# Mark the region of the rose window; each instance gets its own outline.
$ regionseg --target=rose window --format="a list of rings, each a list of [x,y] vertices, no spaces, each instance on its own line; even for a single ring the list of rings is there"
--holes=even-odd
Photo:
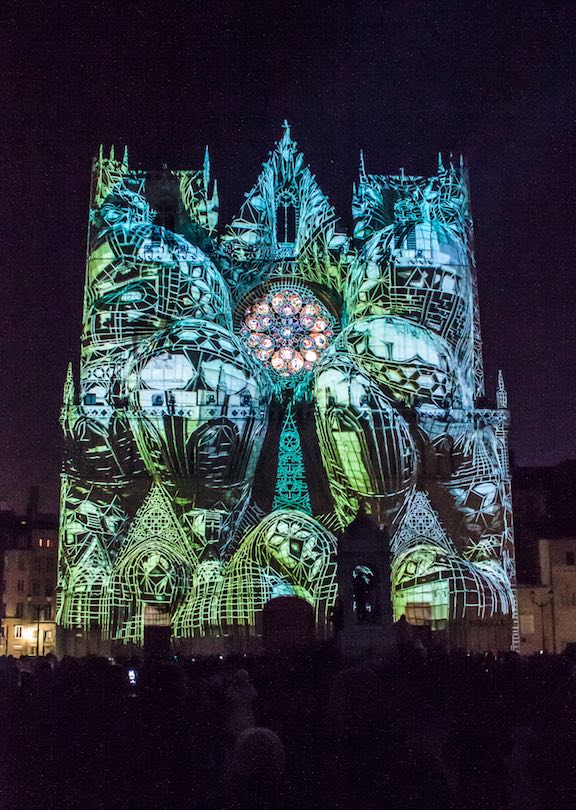
[[[246,344],[259,360],[269,366],[281,376],[286,377],[311,370],[329,344],[334,334],[334,322],[326,307],[317,300],[310,291],[287,287],[271,289],[265,296],[253,302],[245,311],[241,329],[241,334]]]

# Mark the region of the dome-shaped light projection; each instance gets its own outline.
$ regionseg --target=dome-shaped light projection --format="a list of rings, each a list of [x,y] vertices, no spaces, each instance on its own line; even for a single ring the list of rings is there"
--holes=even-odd
[[[245,343],[258,360],[268,366],[281,377],[288,378],[301,372],[311,371],[323,352],[329,345],[334,335],[334,320],[326,308],[309,290],[287,285],[276,285],[246,308],[241,328],[241,335]]]
[[[437,222],[420,222],[397,228],[393,235],[391,247],[397,266],[412,266],[415,262],[437,266],[463,268],[462,273],[467,265],[466,245],[448,228]]]
[[[269,394],[269,386],[262,367],[248,353],[238,338],[226,330],[199,320],[186,319],[159,333],[142,345],[141,351],[127,370],[124,387],[128,402],[129,418],[147,468],[151,471],[162,469],[179,476],[202,477],[204,488],[214,485],[225,487],[252,477],[264,436],[263,432],[267,421],[265,410]],[[242,436],[251,452],[243,454],[242,463],[228,463],[221,467],[213,464],[213,457],[233,458]]]
[[[355,320],[342,337],[348,355],[354,358],[361,368],[377,381],[385,385],[396,398],[413,403],[416,399],[441,405],[451,398],[461,398],[461,392],[456,384],[451,362],[450,350],[445,342],[431,331],[396,316],[382,316]]]

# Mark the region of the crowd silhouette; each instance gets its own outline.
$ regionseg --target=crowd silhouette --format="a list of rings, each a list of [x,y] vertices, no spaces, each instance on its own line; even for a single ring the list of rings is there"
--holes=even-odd
[[[576,662],[569,656],[468,655],[463,652],[400,644],[383,656],[368,652],[352,661],[343,659],[331,644],[283,655],[114,660],[103,658],[0,658],[0,806],[10,808],[200,808],[208,810],[358,808],[443,808],[547,808],[572,807],[576,790]]]

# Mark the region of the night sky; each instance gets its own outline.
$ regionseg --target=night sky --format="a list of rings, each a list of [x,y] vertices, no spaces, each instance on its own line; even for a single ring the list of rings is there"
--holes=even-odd
[[[487,389],[492,394],[498,368],[504,369],[513,419],[512,448],[517,465],[546,465],[576,456],[576,101],[576,16],[574,2],[409,1],[301,2],[190,0],[183,2],[20,1],[0,8],[3,102],[2,125],[2,350],[0,354],[2,389],[0,500],[21,507],[29,484],[40,484],[44,509],[57,509],[61,445],[58,415],[67,361],[78,362],[91,159],[100,144],[129,145],[131,165],[144,168],[197,168],[208,143],[221,198],[222,225],[237,211],[287,118],[294,136],[347,228],[350,224],[350,197],[362,147],[369,173],[434,172],[438,151],[463,153],[470,168]]]

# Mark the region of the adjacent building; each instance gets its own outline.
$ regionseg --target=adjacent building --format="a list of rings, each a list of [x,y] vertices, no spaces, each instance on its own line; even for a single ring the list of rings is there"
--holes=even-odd
[[[522,584],[518,585],[518,597],[520,628],[520,652],[524,654],[547,653],[563,653],[568,645],[576,644],[576,536],[566,538],[540,538],[538,544],[540,577],[537,583]]]
[[[0,654],[18,657],[25,655],[43,655],[56,652],[56,627],[55,623],[58,541],[57,518],[53,516],[38,514],[35,505],[37,500],[34,496],[26,514],[21,516],[9,510],[0,511],[0,563],[2,582],[2,614],[0,620]]]
[[[518,468],[514,470],[514,495],[518,569],[518,596],[520,627],[520,653],[563,652],[569,644],[576,644],[576,460],[567,460],[555,465],[532,468]]]

